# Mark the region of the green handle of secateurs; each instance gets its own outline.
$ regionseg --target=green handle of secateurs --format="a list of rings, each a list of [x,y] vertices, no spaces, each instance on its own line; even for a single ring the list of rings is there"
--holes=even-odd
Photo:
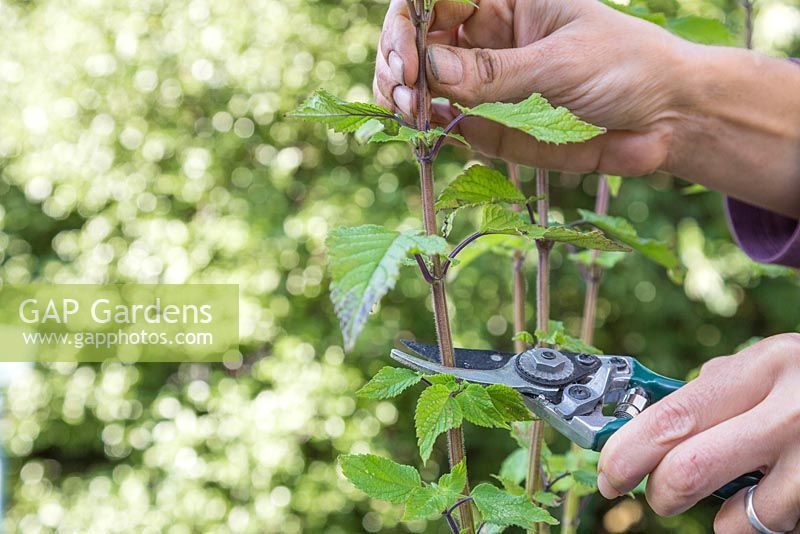
[[[636,360],[632,360],[632,376],[629,382],[629,387],[640,387],[648,393],[651,402],[656,402],[683,386],[685,382],[660,375],[647,368]],[[760,472],[752,472],[743,475],[732,481],[715,491],[712,495],[724,500],[732,496],[742,489],[755,485],[764,475]],[[621,428],[630,419],[618,418],[605,425],[596,435],[592,450],[600,451],[612,434]]]

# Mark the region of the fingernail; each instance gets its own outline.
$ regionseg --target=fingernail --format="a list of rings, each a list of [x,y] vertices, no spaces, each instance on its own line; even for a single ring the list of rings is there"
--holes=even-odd
[[[608,499],[612,499],[617,497],[621,495],[621,494],[610,482],[606,476],[603,472],[599,472],[597,482],[599,491],[604,497]]]
[[[404,64],[402,58],[396,52],[392,51],[388,57],[388,62],[391,71],[396,81],[402,85],[405,85],[404,74]]]
[[[397,86],[393,91],[393,98],[396,105],[402,113],[408,116],[412,115],[412,94],[410,89],[404,86]]]
[[[440,46],[430,46],[427,55],[431,66],[431,70],[436,80],[443,84],[449,85],[453,85],[461,83],[463,79],[463,70],[460,57],[447,48]]]

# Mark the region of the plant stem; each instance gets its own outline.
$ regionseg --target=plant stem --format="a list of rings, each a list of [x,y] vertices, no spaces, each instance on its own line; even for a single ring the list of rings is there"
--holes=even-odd
[[[602,271],[595,261],[599,253],[598,251],[592,251],[592,261],[586,273],[586,281],[587,285],[584,303],[581,331],[581,340],[591,346],[593,342],[597,302]],[[562,514],[562,534],[574,534],[578,527],[580,516],[580,497],[571,489],[565,496]],[[595,204],[595,212],[601,215],[607,214],[610,195],[606,177],[602,174],[599,179],[597,194]],[[573,454],[579,454],[582,449],[573,443],[572,448]]]
[[[513,321],[515,334],[526,330],[525,309],[525,304],[526,288],[523,270],[525,255],[522,250],[516,249],[512,260],[513,278]],[[508,170],[512,183],[521,191],[521,184],[519,176],[519,165],[508,163]],[[515,341],[515,352],[519,353],[524,351],[527,347],[523,340],[519,339]],[[516,212],[520,212],[522,208],[519,204],[513,204],[511,209]]]
[[[745,10],[745,45],[747,49],[753,49],[752,37],[753,39],[753,4],[752,0],[743,0],[742,4]]]
[[[418,130],[428,130],[430,121],[429,98],[426,75],[427,43],[428,25],[430,18],[430,13],[426,11],[424,0],[414,0],[413,5],[409,2],[410,15],[415,24],[417,49],[419,68],[416,86],[417,109],[415,118]],[[455,366],[452,336],[450,327],[445,284],[442,274],[441,259],[437,256],[433,256],[432,261],[434,279],[431,285],[437,339],[442,365]],[[434,204],[434,184],[432,160],[429,149],[421,142],[416,149],[416,156],[420,166],[420,177],[424,227],[427,235],[437,235],[437,225]],[[465,456],[464,442],[462,428],[458,427],[447,431],[448,455],[449,463],[451,468],[460,462]],[[461,527],[471,534],[475,533],[471,506],[462,506],[458,508]],[[469,495],[469,482],[462,491]]]
[[[550,306],[549,277],[550,273],[550,265],[549,254],[553,243],[546,240],[537,240],[538,259],[536,296],[537,330],[547,331],[549,326]],[[544,436],[544,423],[541,419],[533,422],[530,440],[528,469],[526,481],[526,493],[532,499],[533,494],[541,487],[541,453]],[[536,169],[536,193],[540,198],[537,202],[537,213],[540,225],[547,227],[549,212],[549,178],[547,169]],[[535,530],[528,530],[529,534],[535,534]],[[544,530],[543,523],[539,529]]]

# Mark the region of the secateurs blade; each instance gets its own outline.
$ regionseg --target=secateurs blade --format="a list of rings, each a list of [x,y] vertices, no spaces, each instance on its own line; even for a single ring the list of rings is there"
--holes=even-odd
[[[391,350],[391,357],[406,366],[427,374],[449,374],[463,380],[486,385],[502,384],[519,390],[530,410],[573,442],[584,448],[599,451],[612,434],[650,405],[683,386],[685,382],[661,376],[643,365],[635,358],[629,356],[577,353],[548,348],[533,348],[517,354],[488,350],[459,348],[454,350],[455,368],[441,365],[438,346],[403,339],[402,343],[416,355],[396,349]],[[742,476],[716,491],[715,496],[726,499],[741,489],[754,484],[763,476],[759,471]],[[612,415],[606,415],[603,408],[615,405]]]

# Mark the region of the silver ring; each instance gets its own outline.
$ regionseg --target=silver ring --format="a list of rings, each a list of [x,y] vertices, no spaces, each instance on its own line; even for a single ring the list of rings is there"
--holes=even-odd
[[[745,495],[745,504],[747,517],[752,527],[761,534],[786,534],[782,532],[772,530],[765,526],[758,517],[755,511],[753,503],[753,495],[758,485],[753,485],[748,488]]]

